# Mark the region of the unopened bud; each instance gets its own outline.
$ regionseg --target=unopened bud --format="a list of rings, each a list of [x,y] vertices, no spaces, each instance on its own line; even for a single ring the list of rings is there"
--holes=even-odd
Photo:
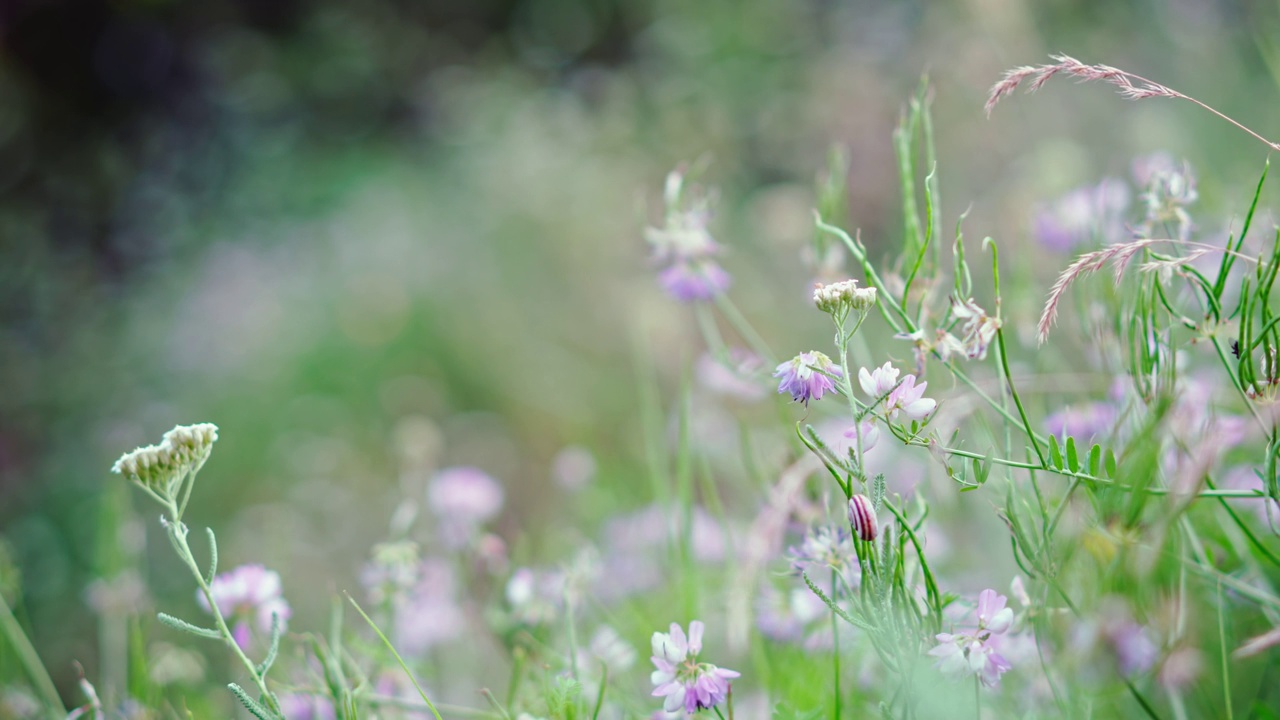
[[[864,541],[871,541],[875,539],[877,533],[876,518],[872,503],[865,495],[856,494],[849,501],[848,517],[852,532],[860,539]]]
[[[856,280],[852,279],[824,285],[819,284],[815,288],[813,298],[816,308],[830,314],[839,314],[851,309],[859,312],[863,312],[874,306],[877,297],[875,288],[858,288]]]

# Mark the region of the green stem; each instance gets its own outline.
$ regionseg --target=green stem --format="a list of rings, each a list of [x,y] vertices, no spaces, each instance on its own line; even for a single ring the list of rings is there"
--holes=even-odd
[[[834,696],[833,711],[833,720],[840,720],[841,714],[841,689],[840,652],[838,618],[833,608],[831,615],[831,626],[833,634],[833,669],[834,681],[833,692]],[[838,586],[838,580],[836,571],[832,569],[832,592],[834,604],[835,591]]]
[[[65,718],[66,710],[49,674],[35,649],[1,594],[0,595],[0,633],[6,638],[18,657],[19,662],[26,672],[38,695],[40,695],[50,718]]]
[[[211,588],[197,564],[187,541],[187,528],[182,522],[174,521],[167,526],[172,543],[180,558],[188,568],[196,581],[209,606],[217,627],[225,642],[249,673],[261,694],[263,703],[273,712],[279,715],[280,709],[273,694],[267,688],[264,677],[260,675],[255,664],[248,658],[237,642],[216,602]],[[176,505],[172,500],[167,503],[170,513],[176,517],[179,513]]]

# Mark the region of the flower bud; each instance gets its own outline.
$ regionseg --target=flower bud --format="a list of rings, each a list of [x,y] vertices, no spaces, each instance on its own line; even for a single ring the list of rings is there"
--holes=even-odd
[[[826,313],[835,315],[844,313],[851,309],[862,313],[875,305],[876,299],[876,288],[858,288],[856,280],[852,279],[825,285],[818,284],[815,288],[813,298],[816,307]]]
[[[871,500],[862,494],[856,494],[849,501],[848,517],[851,529],[858,538],[864,541],[871,541],[875,539],[877,532],[876,517]]]

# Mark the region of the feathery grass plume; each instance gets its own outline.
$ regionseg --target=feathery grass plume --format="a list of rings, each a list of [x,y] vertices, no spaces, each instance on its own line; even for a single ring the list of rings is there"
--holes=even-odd
[[[1059,275],[1051,289],[1037,327],[1038,344],[1042,344],[1047,340],[1051,327],[1055,323],[1060,299],[1070,285],[1079,278],[1097,272],[1109,262],[1113,263],[1113,280],[1118,286],[1131,259],[1142,249],[1161,243],[1169,243],[1194,248],[1191,254],[1177,259],[1149,261],[1139,267],[1144,272],[1170,272],[1205,254],[1216,252],[1229,252],[1240,259],[1256,261],[1256,259],[1221,247],[1169,238],[1143,238],[1124,243],[1118,243],[1081,255]]]
[[[1036,66],[1022,66],[1008,70],[1000,80],[992,86],[984,107],[988,117],[1000,100],[1009,95],[1024,81],[1028,81],[1027,92],[1035,92],[1045,85],[1049,79],[1058,74],[1064,74],[1076,78],[1082,82],[1097,81],[1107,82],[1118,88],[1121,95],[1127,99],[1135,100],[1158,97],[1186,100],[1195,104],[1237,127],[1274,150],[1280,150],[1280,143],[1272,142],[1239,122],[1201,101],[1141,76],[1107,65],[1090,65],[1063,54],[1049,56],[1055,63]]]

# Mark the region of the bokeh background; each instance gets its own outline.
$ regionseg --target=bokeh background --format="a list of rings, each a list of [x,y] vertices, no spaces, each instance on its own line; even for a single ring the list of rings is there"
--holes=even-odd
[[[1265,147],[1186,103],[1122,101],[1109,88],[1061,83],[1002,104],[989,121],[981,111],[987,89],[1007,67],[1044,62],[1051,51],[1122,67],[1195,95],[1269,136],[1280,136],[1280,10],[1274,2],[1165,0],[1143,2],[640,0],[328,1],[6,0],[0,3],[0,525],[9,577],[21,576],[20,613],[65,695],[73,696],[77,661],[94,678],[101,634],[94,605],[137,602],[195,615],[191,589],[154,527],[156,510],[107,471],[120,452],[154,441],[175,423],[217,422],[222,436],[198,488],[190,523],[219,528],[224,566],[256,560],[282,572],[298,626],[324,627],[332,593],[355,586],[360,567],[400,506],[420,495],[423,479],[405,467],[477,464],[505,484],[508,502],[496,530],[518,558],[548,557],[595,531],[592,507],[639,507],[653,500],[641,427],[646,382],[676,395],[701,347],[691,312],[658,289],[641,229],[661,219],[661,179],[680,162],[705,161],[702,181],[721,188],[712,230],[726,247],[735,300],[782,355],[826,341],[826,320],[809,309],[801,252],[810,237],[815,180],[833,143],[847,147],[849,216],[877,257],[890,258],[900,236],[899,182],[890,133],[924,73],[932,86],[945,228],[969,207],[968,235],[996,237],[1013,283],[1043,288],[1066,257],[1048,256],[1030,238],[1034,204],[1108,175],[1127,175],[1131,158],[1162,149],[1197,168],[1205,217],[1240,217],[1265,158]],[[597,483],[573,498],[551,482],[553,460],[567,447],[583,447],[595,458]],[[143,569],[147,597],[93,583],[129,565]],[[1030,303],[1005,310],[1024,330],[1039,311]]]

